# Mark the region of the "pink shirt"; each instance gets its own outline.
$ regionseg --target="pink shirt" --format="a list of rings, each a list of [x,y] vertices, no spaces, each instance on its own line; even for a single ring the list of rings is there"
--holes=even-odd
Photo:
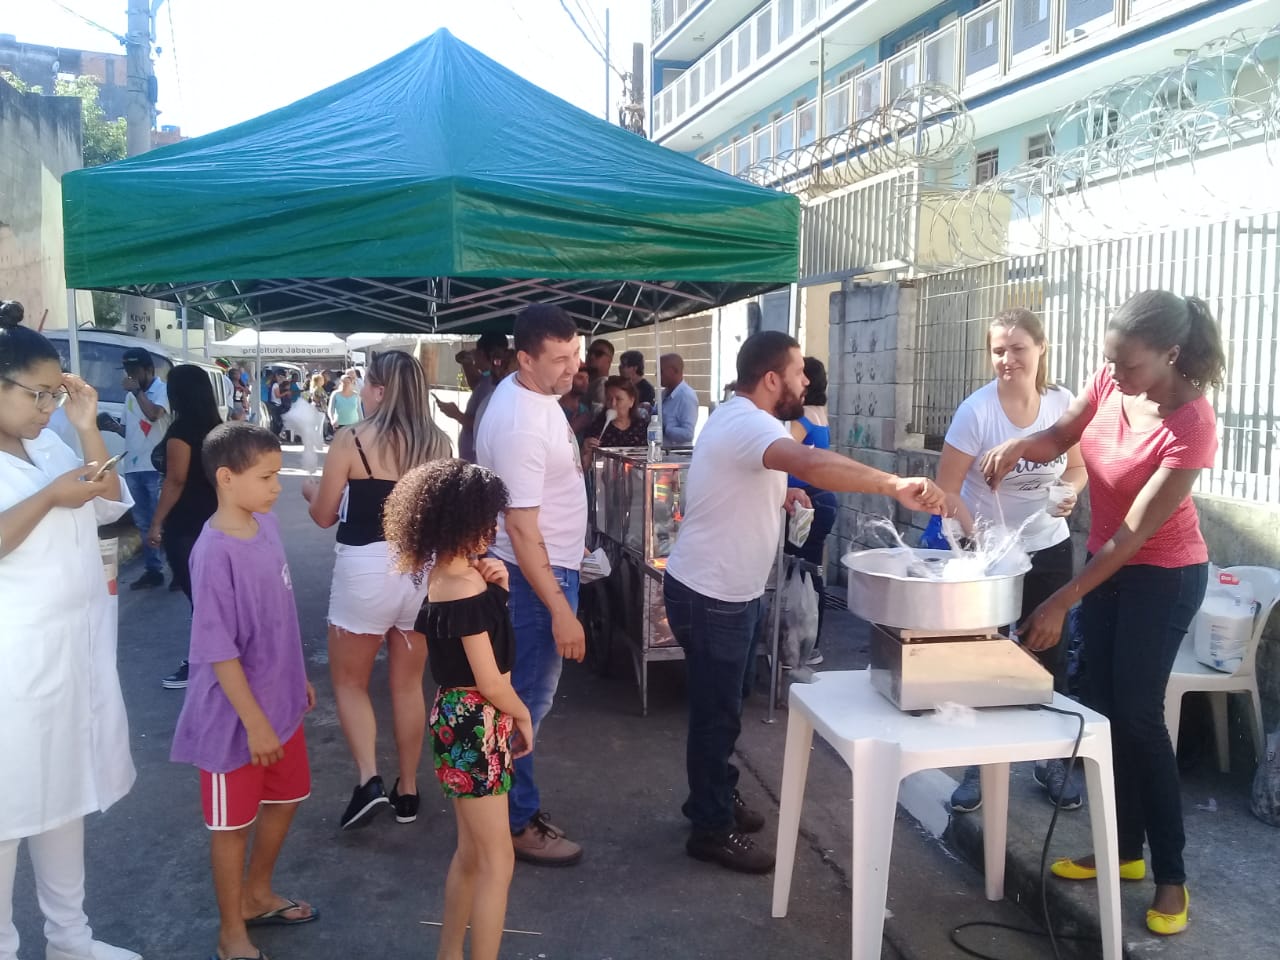
[[[1122,394],[1105,366],[1092,377],[1084,393],[1096,412],[1079,442],[1088,474],[1092,521],[1087,547],[1092,554],[1098,552],[1115,534],[1144,485],[1159,468],[1198,469],[1212,466],[1217,447],[1215,414],[1204,396],[1181,406],[1156,427],[1144,433],[1130,427],[1122,405]],[[1207,551],[1192,498],[1187,496],[1164,523],[1127,563],[1131,565],[1148,565],[1172,568],[1207,562]]]

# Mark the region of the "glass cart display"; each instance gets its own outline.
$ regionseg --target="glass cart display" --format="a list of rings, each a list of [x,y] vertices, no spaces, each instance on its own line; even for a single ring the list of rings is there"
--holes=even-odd
[[[642,713],[647,713],[647,678],[649,662],[683,659],[683,653],[668,628],[662,592],[662,575],[683,518],[683,495],[690,457],[689,451],[665,451],[663,459],[650,463],[643,448],[601,448],[596,451],[591,472],[592,527],[597,543],[608,551],[614,573],[596,589],[588,604],[588,654],[598,666],[606,663],[616,632],[624,633],[640,689]]]

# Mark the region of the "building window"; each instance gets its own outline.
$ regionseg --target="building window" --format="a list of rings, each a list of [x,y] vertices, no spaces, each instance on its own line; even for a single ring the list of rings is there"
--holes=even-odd
[[[1027,161],[1033,163],[1042,163],[1053,155],[1053,145],[1051,137],[1047,132],[1030,136],[1027,141]]]
[[[978,152],[975,161],[973,179],[973,185],[984,183],[995,178],[998,173],[998,148],[994,148]]]
[[[918,43],[925,38],[931,35],[934,31],[926,29],[919,30],[896,42],[893,47],[893,54],[897,54],[914,47]]]
[[[1119,112],[1117,108],[1107,107],[1108,108],[1094,110],[1088,119],[1087,138],[1090,142],[1106,141],[1108,146],[1113,146],[1115,135],[1119,127]]]
[[[756,19],[756,52],[758,57],[763,57],[771,50],[772,34],[772,8],[766,8]]]

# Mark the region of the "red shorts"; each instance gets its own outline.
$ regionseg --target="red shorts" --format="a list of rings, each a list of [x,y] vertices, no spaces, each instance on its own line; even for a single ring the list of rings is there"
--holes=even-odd
[[[261,803],[295,803],[307,798],[310,792],[310,772],[303,726],[299,725],[298,731],[283,745],[284,757],[271,766],[246,765],[227,773],[200,772],[202,806],[206,825],[211,830],[233,830],[245,828],[255,822]]]

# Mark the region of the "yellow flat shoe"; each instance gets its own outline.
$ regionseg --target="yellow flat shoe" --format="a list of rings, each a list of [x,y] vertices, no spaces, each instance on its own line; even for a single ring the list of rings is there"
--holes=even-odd
[[[1097,873],[1096,867],[1084,866],[1069,858],[1059,858],[1052,863],[1050,869],[1053,875],[1063,879],[1072,880],[1089,880],[1096,879]],[[1145,865],[1145,860],[1120,861],[1119,874],[1121,880],[1130,881],[1139,881],[1144,879],[1146,874]]]
[[[1189,911],[1189,894],[1184,884],[1184,906],[1181,912],[1174,914],[1162,913],[1150,908],[1146,914],[1146,921],[1148,929],[1155,934],[1165,936],[1174,935],[1185,931],[1188,925]]]

